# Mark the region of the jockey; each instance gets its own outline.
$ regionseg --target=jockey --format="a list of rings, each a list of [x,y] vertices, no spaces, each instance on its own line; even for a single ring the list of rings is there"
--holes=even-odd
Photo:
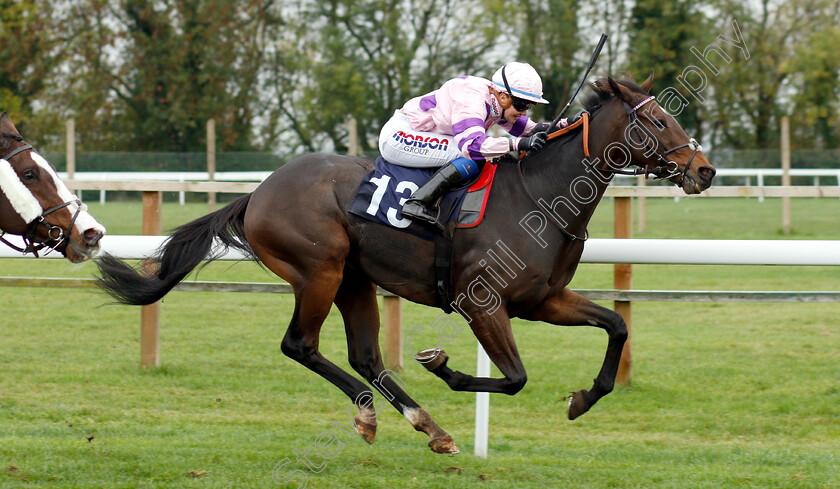
[[[384,125],[379,137],[379,150],[384,159],[391,163],[408,167],[440,168],[427,183],[413,193],[402,208],[401,215],[433,223],[437,220],[435,208],[443,195],[458,184],[479,174],[486,160],[495,158],[511,151],[538,150],[546,144],[548,123],[535,123],[525,113],[534,104],[548,104],[542,96],[542,81],[535,69],[527,63],[511,62],[498,69],[490,80],[478,77],[464,76],[447,81],[437,90],[410,100]],[[487,136],[486,131],[496,123],[505,129],[513,138]],[[566,126],[564,119],[559,126]]]

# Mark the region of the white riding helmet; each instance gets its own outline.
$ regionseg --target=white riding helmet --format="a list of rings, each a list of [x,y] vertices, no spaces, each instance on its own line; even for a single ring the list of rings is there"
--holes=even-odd
[[[536,103],[547,104],[550,102],[543,98],[542,82],[541,78],[535,69],[529,63],[511,62],[498,69],[493,75],[491,81],[499,90],[503,90],[513,96]]]

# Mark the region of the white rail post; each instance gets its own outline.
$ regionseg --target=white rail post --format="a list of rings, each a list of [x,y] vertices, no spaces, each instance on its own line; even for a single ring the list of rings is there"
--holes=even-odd
[[[475,446],[474,453],[476,457],[487,458],[488,452],[489,424],[489,392],[476,392],[475,440]],[[477,377],[490,377],[490,359],[480,343],[478,343],[477,352]]]
[[[185,191],[180,191],[179,194],[179,205],[184,207],[185,203]],[[179,182],[183,182],[185,181],[185,177],[183,173],[182,173],[179,178]]]
[[[99,197],[100,205],[104,206],[106,202],[106,190],[102,189],[100,191],[100,199]],[[107,180],[110,178],[109,177],[108,173],[104,173],[102,176],[102,180]]]
[[[757,175],[757,186],[761,189],[763,189],[764,185],[764,173],[760,171]],[[764,194],[762,190],[759,194],[758,200],[760,203],[764,202]]]

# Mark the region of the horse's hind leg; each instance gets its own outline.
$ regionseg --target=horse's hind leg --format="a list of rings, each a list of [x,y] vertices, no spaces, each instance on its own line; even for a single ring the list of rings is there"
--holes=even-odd
[[[437,453],[457,453],[458,449],[451,437],[433,420],[431,416],[403,391],[405,384],[394,372],[384,369],[378,342],[380,321],[376,293],[376,285],[346,269],[343,282],[334,300],[344,318],[348,347],[348,358],[351,366],[380,392],[412,425],[416,430],[426,433],[429,437],[428,446]],[[376,428],[376,406],[373,410],[361,411],[361,416],[357,417],[357,427],[364,438],[372,442]],[[368,392],[366,402],[356,402],[366,405],[373,400],[373,395]]]
[[[557,325],[578,326],[583,325],[600,327],[608,333],[608,344],[603,364],[591,390],[580,390],[574,393],[569,402],[568,415],[569,419],[574,419],[588,411],[598,400],[613,390],[622,350],[628,334],[625,322],[619,314],[593,302],[568,289],[563,289],[559,294],[544,301],[522,318],[537,321],[542,321]]]
[[[293,286],[295,293],[295,311],[281,345],[283,353],[320,375],[343,391],[353,401],[364,398],[361,393],[370,391],[366,385],[325,358],[319,351],[319,337],[321,328],[328,314],[342,278],[341,272],[342,260],[340,264],[328,262],[309,275],[308,280],[298,280]],[[369,403],[356,406],[361,413],[372,411],[372,407]],[[357,430],[368,443],[372,443],[372,437],[368,438],[357,425]],[[269,259],[263,259],[264,263],[271,268],[274,263]],[[353,422],[357,422],[361,419],[357,415]]]

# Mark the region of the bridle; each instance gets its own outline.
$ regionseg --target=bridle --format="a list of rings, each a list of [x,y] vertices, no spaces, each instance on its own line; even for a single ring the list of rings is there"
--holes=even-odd
[[[5,231],[0,232],[0,241],[15,250],[24,253],[22,254],[31,253],[38,259],[40,251],[47,248],[44,257],[69,242],[69,237],[76,220],[83,209],[83,205],[80,200],[76,199],[75,201],[68,201],[53,207],[44,211],[27,226],[31,226],[31,230],[22,236],[25,245],[23,248],[16,245],[4,238]],[[73,203],[77,204],[77,208],[65,233],[61,227],[50,224],[45,218],[50,214],[68,206]],[[27,150],[35,150],[30,144],[25,144],[7,154],[2,159],[8,161],[14,156]],[[35,242],[35,236],[39,225],[44,225],[47,229],[48,239],[39,243]]]
[[[628,122],[634,133],[642,142],[645,149],[656,157],[659,165],[651,169],[644,167],[630,170],[620,169],[600,169],[604,172],[623,175],[653,175],[656,180],[670,179],[676,177],[680,178],[676,185],[681,185],[697,153],[702,151],[702,147],[694,138],[690,138],[689,142],[669,149],[662,146],[654,134],[642,124],[637,114],[637,110],[655,99],[655,96],[650,96],[632,108],[627,102],[622,102],[628,118]],[[675,162],[668,159],[668,155],[686,147],[694,151],[683,169]]]

